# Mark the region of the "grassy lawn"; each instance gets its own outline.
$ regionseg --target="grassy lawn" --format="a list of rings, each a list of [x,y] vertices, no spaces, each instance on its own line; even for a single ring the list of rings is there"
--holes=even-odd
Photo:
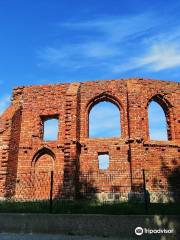
[[[72,214],[110,214],[114,215],[143,214],[153,214],[151,215],[158,214],[176,214],[174,215],[180,214],[180,204],[176,203],[152,203],[148,205],[148,212],[145,211],[145,207],[143,203],[108,203],[106,202],[102,203],[95,201],[80,200],[78,201],[53,201],[53,213]],[[29,213],[49,213],[49,201],[24,202],[6,201],[0,201],[0,212]]]

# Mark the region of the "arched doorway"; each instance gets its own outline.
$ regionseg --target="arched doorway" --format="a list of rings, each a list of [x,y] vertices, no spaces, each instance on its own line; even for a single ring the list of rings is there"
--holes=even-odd
[[[50,195],[51,177],[51,171],[54,171],[54,160],[55,158],[53,153],[48,149],[42,149],[36,156],[34,160],[33,169],[34,167],[34,199],[37,200],[45,200],[49,199]]]

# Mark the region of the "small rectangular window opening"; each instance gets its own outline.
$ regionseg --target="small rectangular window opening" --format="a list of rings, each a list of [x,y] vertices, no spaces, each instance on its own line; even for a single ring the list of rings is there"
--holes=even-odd
[[[109,167],[109,153],[98,153],[98,161],[99,169],[102,170],[107,170]]]
[[[54,117],[49,117],[49,118],[47,117],[42,119],[43,125],[43,140],[46,141],[54,141],[58,140],[58,126],[59,122],[57,117],[55,116],[56,117],[52,116]]]

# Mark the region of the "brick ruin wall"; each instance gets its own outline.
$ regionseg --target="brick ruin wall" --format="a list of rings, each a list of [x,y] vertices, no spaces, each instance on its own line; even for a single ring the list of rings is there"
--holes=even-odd
[[[40,192],[43,192],[42,199],[49,195],[49,173],[52,169],[54,173],[54,185],[53,194],[54,198],[64,198],[73,199],[85,194],[90,196],[94,194],[100,199],[127,199],[129,192],[138,192],[138,188],[142,186],[142,169],[146,169],[146,186],[152,201],[164,201],[174,200],[176,191],[180,190],[178,184],[180,169],[180,83],[135,78],[131,79],[123,79],[77,83],[18,87],[13,91],[12,102],[10,106],[0,117],[0,198],[32,199],[39,196]],[[117,105],[120,110],[121,118],[121,136],[112,138],[88,138],[88,131],[89,112],[94,105],[102,101],[109,101]],[[168,141],[154,141],[149,139],[148,118],[148,104],[153,100],[157,101],[164,110],[166,115],[168,128]],[[59,119],[58,141],[43,141],[43,121],[54,117]],[[108,152],[110,157],[110,164],[107,170],[98,170],[98,155],[102,152]],[[155,193],[160,190],[164,194],[160,196]]]

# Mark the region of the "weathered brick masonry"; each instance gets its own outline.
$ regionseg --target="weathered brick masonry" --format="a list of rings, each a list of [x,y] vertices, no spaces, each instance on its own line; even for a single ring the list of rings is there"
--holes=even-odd
[[[59,84],[19,87],[14,89],[11,105],[0,118],[0,197],[11,197],[27,199],[31,199],[39,196],[39,191],[43,192],[44,196],[39,197],[44,199],[49,193],[49,177],[48,171],[54,170],[54,197],[71,198],[79,197],[86,189],[86,194],[95,194],[100,198],[115,198],[109,194],[121,194],[119,198],[123,198],[122,192],[127,193],[131,191],[135,191],[142,182],[137,180],[143,169],[147,170],[147,188],[151,195],[151,200],[158,200],[155,194],[158,188],[166,195],[180,190],[178,186],[180,157],[180,83],[145,79],[128,79],[118,80],[85,82],[81,83]],[[121,136],[114,138],[88,138],[88,126],[89,112],[94,105],[101,101],[109,101],[118,106],[121,116]],[[157,101],[165,111],[168,125],[168,141],[153,141],[149,139],[148,120],[148,104],[153,100]],[[59,119],[58,141],[43,141],[43,121],[54,117]],[[98,155],[102,152],[108,152],[110,157],[110,167],[106,170],[98,170]],[[18,190],[23,187],[23,191]],[[170,194],[170,199],[174,196]],[[41,186],[39,190],[38,183]]]

